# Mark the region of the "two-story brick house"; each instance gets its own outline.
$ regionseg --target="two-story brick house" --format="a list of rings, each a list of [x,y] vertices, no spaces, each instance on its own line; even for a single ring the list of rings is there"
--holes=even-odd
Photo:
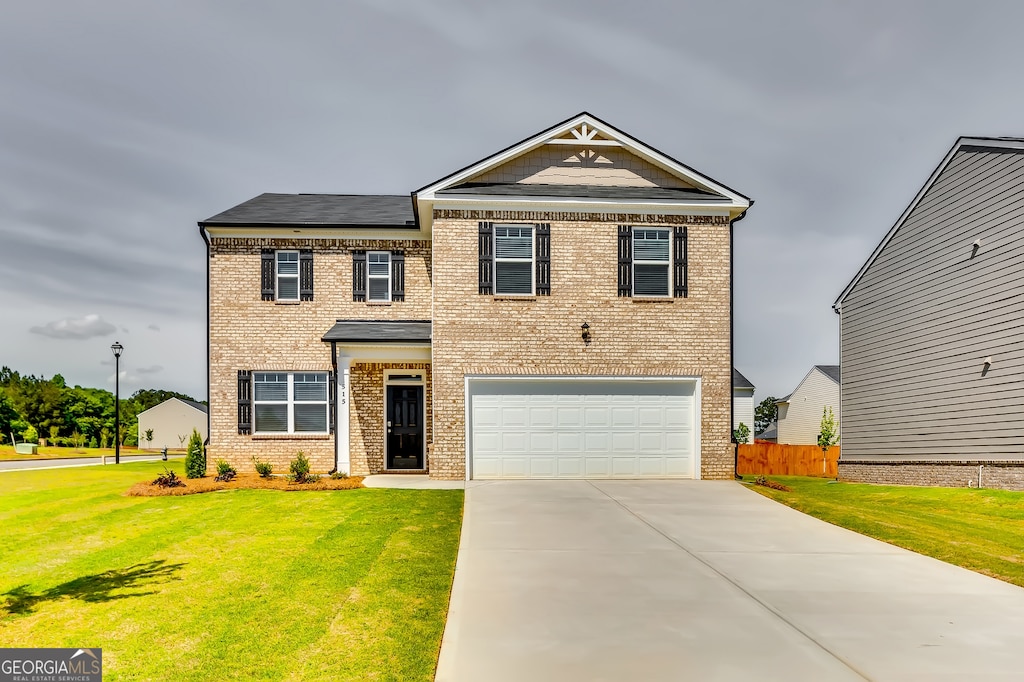
[[[752,201],[585,112],[405,196],[299,195],[264,194],[198,224],[208,246],[209,302],[210,463],[221,458],[247,470],[252,455],[273,461],[279,471],[301,449],[320,471],[336,468],[355,474],[422,470],[437,478],[733,477],[733,449],[730,442],[732,382],[732,224],[744,216]]]

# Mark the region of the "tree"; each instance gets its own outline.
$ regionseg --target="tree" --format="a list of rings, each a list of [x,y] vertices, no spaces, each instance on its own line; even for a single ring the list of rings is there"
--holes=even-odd
[[[820,425],[820,431],[817,438],[818,446],[822,449],[823,455],[823,473],[827,471],[827,452],[829,448],[838,443],[839,436],[832,408],[829,406],[823,407],[823,414]]]
[[[766,430],[771,423],[777,420],[777,412],[776,397],[770,396],[762,400],[756,408],[754,412],[755,416],[754,425],[755,434],[759,434]]]
[[[750,434],[750,429],[744,422],[740,422],[737,428],[733,430],[733,442],[741,444],[745,444],[748,442]]]
[[[197,402],[192,397],[185,394],[172,391],[153,389],[141,389],[132,394],[131,399],[137,403],[140,407],[139,411],[144,411],[153,407],[171,398],[176,398],[193,402]]]
[[[154,430],[151,428],[145,430],[144,435],[147,442],[148,447],[151,448],[151,444],[154,436]]]

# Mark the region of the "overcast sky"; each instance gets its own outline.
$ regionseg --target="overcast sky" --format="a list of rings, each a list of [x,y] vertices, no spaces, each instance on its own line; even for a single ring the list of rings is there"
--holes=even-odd
[[[831,304],[960,135],[1024,136],[1024,42],[1018,38],[1024,7],[1020,2],[825,2],[604,2],[431,2],[424,0],[194,2],[6,0],[0,27],[0,362],[24,373],[64,375],[69,384],[113,388],[111,342],[124,344],[122,392],[161,387],[205,398],[205,251],[195,223],[263,192],[406,193],[584,110],[756,200],[735,234],[735,364],[757,387],[757,399],[789,393],[812,365],[838,362],[838,321]]]

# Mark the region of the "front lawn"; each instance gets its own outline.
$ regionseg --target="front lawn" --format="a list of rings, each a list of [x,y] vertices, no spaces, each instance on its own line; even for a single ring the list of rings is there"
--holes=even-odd
[[[114,447],[102,448],[82,448],[47,446],[39,446],[36,455],[22,454],[16,454],[14,445],[0,445],[0,462],[8,461],[38,460],[88,457],[97,458],[103,455],[113,458],[115,453]],[[133,446],[122,446],[120,455],[160,455],[162,451],[140,449]],[[184,450],[169,450],[169,454],[184,454]]]
[[[235,490],[180,497],[129,497],[121,494],[137,481],[154,478],[165,464],[161,462],[0,474],[0,647],[102,647],[105,680],[322,679],[432,680],[443,630],[458,543],[463,497],[462,490],[359,490],[299,492]],[[182,474],[181,461],[170,464]]]
[[[1024,493],[986,489],[886,486],[835,482],[819,478],[771,476],[771,480],[778,481],[792,488],[791,492],[779,491],[756,485],[750,486],[753,490],[812,516],[886,542],[1019,585],[1024,587]]]

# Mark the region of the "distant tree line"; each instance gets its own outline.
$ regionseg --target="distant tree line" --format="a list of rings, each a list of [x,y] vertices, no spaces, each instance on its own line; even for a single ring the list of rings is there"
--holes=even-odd
[[[23,376],[5,366],[0,369],[0,443],[9,442],[13,435],[20,443],[38,435],[54,445],[81,447],[110,447],[114,444],[115,416],[115,397],[111,391],[77,386],[69,387],[59,373],[48,379],[31,375]],[[120,433],[118,437],[122,445],[138,446],[137,414],[172,397],[198,402],[186,394],[156,389],[142,389],[120,400]]]

